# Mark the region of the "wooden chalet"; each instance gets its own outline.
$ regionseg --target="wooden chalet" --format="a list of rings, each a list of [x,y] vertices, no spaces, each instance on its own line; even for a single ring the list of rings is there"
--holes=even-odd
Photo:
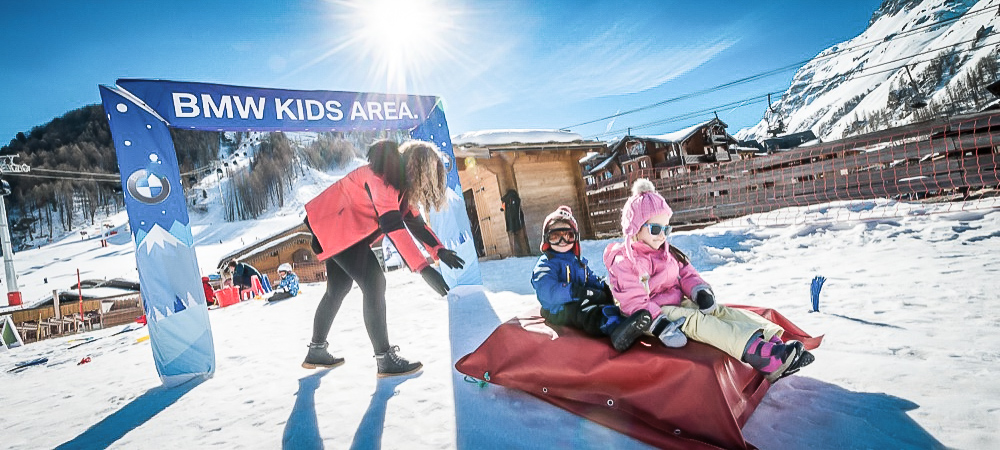
[[[268,277],[270,281],[275,282],[280,279],[277,272],[277,267],[283,263],[291,264],[295,273],[299,276],[300,282],[316,282],[326,280],[325,264],[318,261],[310,246],[312,235],[303,223],[244,247],[223,257],[218,263],[217,267],[221,274],[226,271],[229,261],[236,260],[249,264]]]
[[[613,153],[609,155],[596,154],[590,157],[588,161],[581,161],[581,165],[583,169],[583,175],[586,186],[589,188],[597,184],[602,181],[607,180],[622,174],[622,169],[618,162],[618,153]]]
[[[579,161],[590,153],[606,154],[606,146],[602,142],[585,140],[576,133],[551,130],[497,130],[467,133],[453,138],[458,169],[474,237],[480,257],[493,258],[538,254],[544,218],[562,204],[571,207],[579,223],[581,234],[586,237],[592,236],[587,219],[585,185]],[[503,210],[512,191],[519,198],[524,227],[511,231],[509,219],[518,212]]]
[[[719,119],[714,119],[674,132],[657,136],[627,136],[610,146],[610,151],[615,154],[623,175],[650,169],[657,169],[658,178],[665,178],[697,169],[703,164],[729,162],[736,159],[735,152],[730,152],[730,146],[738,141],[726,132],[727,125]]]

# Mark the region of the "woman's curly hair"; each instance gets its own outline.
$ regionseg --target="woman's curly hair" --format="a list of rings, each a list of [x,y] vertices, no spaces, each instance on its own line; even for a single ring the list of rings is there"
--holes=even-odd
[[[407,186],[405,190],[407,200],[413,207],[423,207],[426,212],[442,210],[447,203],[446,194],[447,175],[443,161],[443,155],[433,143],[417,140],[411,140],[402,144],[398,149],[402,153],[406,174]]]

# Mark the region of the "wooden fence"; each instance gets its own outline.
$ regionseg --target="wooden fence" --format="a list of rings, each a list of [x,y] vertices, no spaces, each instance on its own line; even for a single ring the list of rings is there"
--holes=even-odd
[[[60,304],[58,315],[53,304],[35,308],[12,311],[12,321],[26,343],[62,335],[68,332],[77,332],[88,329],[103,328],[130,323],[144,314],[139,292],[109,297],[83,300],[82,305],[77,301]],[[79,314],[82,308],[83,314]]]
[[[954,195],[960,199],[981,189],[992,190],[1000,186],[1000,111],[922,123],[751,159],[727,163],[683,166],[678,172],[677,167],[645,169],[610,179],[591,186],[587,192],[590,225],[596,237],[620,236],[621,209],[629,195],[632,183],[638,178],[649,178],[674,211],[672,224],[681,226],[713,223],[730,218],[792,206],[803,206],[840,200],[862,200],[880,198],[913,200],[937,196]]]

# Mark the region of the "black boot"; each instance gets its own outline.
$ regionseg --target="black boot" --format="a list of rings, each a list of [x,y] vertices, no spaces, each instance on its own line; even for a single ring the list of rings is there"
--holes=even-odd
[[[810,352],[803,349],[799,355],[780,376],[779,379],[793,374],[797,372],[802,368],[812,363],[815,359],[814,355]]]
[[[764,374],[768,382],[773,383],[783,376],[784,372],[789,369],[792,364],[804,352],[804,347],[801,342],[794,340],[782,343],[778,341],[764,341],[762,332],[758,332],[748,341],[741,360]]]
[[[346,361],[342,358],[334,357],[326,350],[328,346],[327,342],[321,343],[310,343],[307,355],[302,365],[303,368],[311,369],[322,368],[331,368],[339,366]]]
[[[616,351],[623,352],[632,346],[635,341],[646,332],[649,327],[652,320],[650,313],[646,309],[642,309],[634,313],[612,331],[610,338]]]
[[[416,372],[422,368],[422,363],[417,361],[411,362],[395,353],[399,350],[399,346],[392,346],[389,350],[383,353],[379,353],[375,355],[378,368],[378,377],[383,377],[405,375]]]

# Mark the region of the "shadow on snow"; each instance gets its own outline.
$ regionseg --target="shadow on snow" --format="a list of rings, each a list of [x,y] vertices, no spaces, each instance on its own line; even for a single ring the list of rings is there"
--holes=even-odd
[[[103,448],[108,447],[128,433],[143,424],[174,403],[183,396],[206,380],[197,379],[172,388],[162,386],[151,389],[114,413],[97,423],[75,438],[55,448],[58,449]]]

